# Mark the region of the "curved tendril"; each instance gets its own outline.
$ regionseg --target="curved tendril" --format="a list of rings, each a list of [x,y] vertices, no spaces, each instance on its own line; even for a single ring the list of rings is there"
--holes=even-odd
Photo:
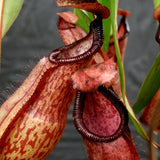
[[[119,127],[115,133],[113,135],[109,136],[99,136],[94,134],[87,129],[84,124],[82,119],[82,115],[86,93],[83,93],[79,91],[77,91],[76,96],[74,108],[73,113],[73,118],[75,126],[79,133],[83,136],[90,140],[100,142],[110,142],[116,139],[120,136],[121,136],[125,129],[128,124],[128,113],[124,105],[115,93],[106,87],[107,86],[101,85],[98,89],[98,91],[106,97],[115,107],[118,111],[120,115],[121,119],[121,123]]]
[[[103,32],[102,21],[102,17],[99,15],[97,15],[97,17],[92,23],[91,21],[90,28],[90,33],[85,37],[78,41],[77,41],[74,43],[55,50],[50,53],[49,58],[49,59],[51,62],[60,64],[65,63],[65,64],[68,63],[77,62],[82,60],[87,59],[94,54],[99,51],[101,47],[103,44],[104,39]],[[93,34],[93,42],[91,46],[88,51],[86,51],[82,54],[74,57],[64,58],[58,58],[58,55],[63,52],[65,52],[65,50],[69,50],[69,49],[74,47],[75,46],[76,46],[81,42],[86,40],[90,35],[91,34]]]

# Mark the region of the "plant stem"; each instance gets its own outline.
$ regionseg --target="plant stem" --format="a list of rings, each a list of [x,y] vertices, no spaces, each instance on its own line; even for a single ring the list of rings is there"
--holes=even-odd
[[[115,46],[116,53],[117,59],[119,70],[120,79],[121,87],[122,97],[124,101],[125,104],[125,78],[123,66],[123,63],[121,59],[121,56],[119,47],[117,33],[118,35],[117,30],[117,16],[118,4],[118,0],[114,0],[113,2],[112,0],[111,7],[111,13],[112,27],[113,35]]]

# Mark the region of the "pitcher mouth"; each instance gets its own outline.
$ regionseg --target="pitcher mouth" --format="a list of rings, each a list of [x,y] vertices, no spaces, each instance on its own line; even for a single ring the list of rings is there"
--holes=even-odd
[[[128,113],[123,103],[113,91],[109,89],[104,85],[102,85],[98,88],[97,92],[98,92],[104,96],[107,100],[109,100],[118,112],[120,117],[120,122],[115,131],[115,132],[109,135],[107,133],[103,133],[107,135],[105,136],[101,134],[96,134],[100,132],[98,130],[97,133],[95,128],[102,129],[98,126],[101,126],[101,124],[95,124],[98,125],[94,128],[94,132],[85,124],[83,115],[84,107],[86,107],[88,106],[85,106],[85,102],[87,93],[83,93],[79,91],[77,91],[76,96],[73,113],[73,120],[76,128],[79,133],[84,137],[92,141],[101,142],[109,142],[113,141],[122,135],[125,129],[127,128],[128,124]],[[97,121],[98,123],[98,119],[94,121]],[[103,126],[106,127],[108,126]],[[99,107],[101,107],[100,105]]]
[[[90,30],[89,34],[85,37],[71,44],[52,51],[49,55],[49,60],[53,63],[64,64],[82,61],[82,60],[87,59],[89,58],[100,50],[103,44],[104,38],[103,30],[102,17],[99,15],[97,15],[97,18],[93,21],[91,22],[90,26]],[[120,32],[118,40],[119,42],[126,38],[128,35],[130,31],[129,25],[125,16],[122,16],[118,30],[119,34]],[[109,44],[110,46],[115,44],[114,43],[112,36]]]
[[[89,34],[85,37],[69,45],[62,47],[51,52],[49,56],[49,60],[53,63],[59,63],[57,64],[65,63],[69,63],[81,61],[89,58],[94,54],[99,51],[103,44],[104,39],[103,32],[102,21],[102,17],[99,15],[97,15],[97,18],[93,21],[91,22],[90,26],[90,30]]]

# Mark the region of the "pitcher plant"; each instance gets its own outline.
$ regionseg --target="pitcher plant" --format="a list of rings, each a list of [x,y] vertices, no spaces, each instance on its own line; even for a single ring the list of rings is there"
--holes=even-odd
[[[129,11],[123,10],[118,8],[118,0],[56,0],[58,7],[70,7],[74,8],[74,12],[68,12],[56,13],[59,17],[57,25],[59,34],[65,45],[48,53],[46,57],[42,58],[17,90],[4,102],[0,108],[0,160],[18,160],[22,159],[27,160],[43,160],[49,155],[58,143],[64,131],[67,121],[68,112],[72,102],[75,98],[73,113],[73,121],[78,134],[80,132],[89,160],[106,160],[110,159],[119,160],[139,160],[140,158],[136,149],[128,124],[130,119],[138,133],[144,140],[148,142],[150,159],[157,158],[154,148],[160,148],[154,137],[154,133],[159,131],[159,118],[160,112],[159,107],[160,101],[159,97],[160,77],[160,55],[158,55],[139,92],[137,100],[133,106],[130,105],[125,88],[125,75],[123,66],[123,62],[130,28],[127,20],[130,15]],[[23,0],[20,2],[11,2],[11,0],[1,0],[1,21],[0,34],[2,39],[18,15],[23,4]],[[160,29],[159,25],[160,19],[160,0],[154,0],[155,11],[153,17],[157,20],[158,28],[154,39],[160,44]],[[149,133],[147,133],[136,116],[144,108],[140,119],[143,123],[149,126]],[[120,16],[120,21],[119,26],[117,20]],[[6,13],[8,9],[11,14]],[[153,123],[155,127],[152,127]]]

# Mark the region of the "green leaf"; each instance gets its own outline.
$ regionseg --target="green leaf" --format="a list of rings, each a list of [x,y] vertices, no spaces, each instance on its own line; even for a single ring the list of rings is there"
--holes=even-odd
[[[2,40],[3,38],[13,23],[17,17],[22,7],[23,3],[24,0],[5,0],[3,12],[3,17],[2,32]],[[1,6],[2,4],[2,3],[0,4]]]
[[[74,12],[78,17],[79,18],[77,22],[76,21],[76,25],[78,25],[80,27],[87,33],[89,32],[89,26],[91,22],[94,18],[93,19],[93,14],[89,12],[83,11],[79,9],[74,9]],[[103,51],[107,52],[109,44],[110,37],[112,33],[111,26],[111,17],[108,18],[103,20],[104,36],[104,42],[102,47]],[[102,5],[106,7],[110,10],[111,6],[110,7],[111,1],[112,0],[106,0],[108,1],[102,0],[98,0],[98,2],[102,4]]]
[[[104,42],[102,48],[104,52],[107,52],[109,44],[110,37],[112,33],[111,34],[111,30],[112,32],[111,27],[112,29],[111,24],[111,18],[110,17],[108,18],[103,20],[103,28],[105,28],[104,33]]]
[[[103,20],[104,35],[104,42],[102,47],[103,51],[107,52],[109,44],[110,37],[112,34],[112,29],[111,31],[112,28],[111,23],[112,25],[111,20],[111,16],[109,17],[108,18]],[[97,1],[103,5],[103,6],[107,7],[110,11],[111,13],[111,0],[99,0]]]
[[[158,7],[160,4],[160,0],[153,0],[154,4],[154,8]]]
[[[136,102],[133,106],[133,108],[136,114],[140,112],[150,101],[160,86],[160,52],[157,57],[148,74],[143,83],[138,95]]]
[[[4,0],[0,0],[0,37],[2,37],[2,30],[3,16],[3,12],[4,4]],[[0,71],[1,69],[1,44],[2,38],[0,38]]]
[[[122,62],[119,48],[118,41],[116,35],[116,29],[115,24],[111,25],[114,27],[112,27],[113,33],[113,35],[115,47],[117,60],[119,71],[120,78],[121,84],[121,88],[122,96],[125,103],[125,77],[124,73],[123,62]]]
[[[84,13],[88,16],[91,21],[95,20],[94,19],[93,14],[94,13],[88,12],[84,10]]]
[[[116,31],[117,21],[117,11],[118,7],[117,9],[118,1],[116,0],[112,0],[111,4],[111,8],[110,12],[111,10],[110,16],[112,20],[111,23],[112,21],[112,28],[114,41],[116,53],[117,61],[119,69],[119,73],[120,77],[121,85],[122,96],[125,103],[125,79],[124,72],[123,63],[121,59],[121,56],[119,48],[117,34],[116,35],[117,29]]]
[[[127,109],[129,113],[129,118],[132,122],[135,128],[141,137],[147,141],[148,141],[149,138],[148,137],[145,131],[140,123],[136,117],[134,112],[130,104],[129,103],[129,102],[126,96],[125,97],[125,104]]]
[[[86,33],[89,33],[89,27],[93,17],[91,13],[88,12],[84,12],[83,10],[78,9],[74,9],[75,16],[76,14],[78,18],[78,20],[75,24],[82,28]],[[88,15],[86,14],[88,13]]]
[[[119,69],[119,73],[121,82],[121,87],[122,97],[124,101],[126,108],[127,109],[129,113],[129,117],[133,124],[135,128],[141,137],[148,141],[149,138],[148,137],[145,131],[136,117],[130,104],[129,103],[129,102],[125,94],[125,80],[123,64],[121,58],[118,42],[118,40],[116,36],[117,35],[116,32],[117,32],[116,29],[117,19],[116,15],[117,11],[116,3],[117,1],[115,0],[113,2],[112,0],[111,7],[111,11],[112,25],[113,35],[116,52],[116,55]]]

